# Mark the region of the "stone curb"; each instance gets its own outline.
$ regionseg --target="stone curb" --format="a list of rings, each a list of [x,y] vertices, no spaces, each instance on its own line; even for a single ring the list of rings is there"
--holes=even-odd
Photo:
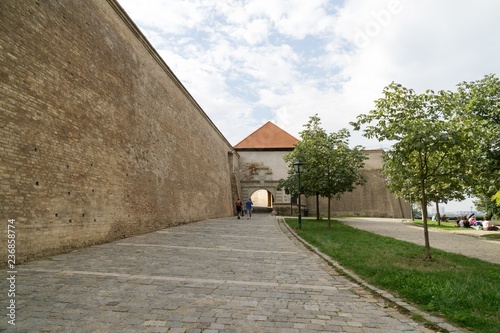
[[[443,332],[454,333],[466,333],[471,332],[465,329],[456,327],[446,322],[441,318],[433,316],[427,313],[422,311],[387,292],[369,284],[353,272],[345,268],[330,257],[320,251],[315,247],[299,236],[288,224],[284,222],[284,217],[277,216],[277,222],[282,223],[293,236],[307,247],[348,277],[360,285],[374,293],[389,302],[394,304],[404,311],[416,316],[418,316],[437,327]]]

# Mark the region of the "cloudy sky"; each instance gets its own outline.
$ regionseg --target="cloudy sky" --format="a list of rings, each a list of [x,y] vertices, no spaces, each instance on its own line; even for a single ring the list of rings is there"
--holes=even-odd
[[[318,114],[325,129],[331,133],[345,127],[351,131],[351,145],[359,144],[367,148],[385,148],[386,144],[366,139],[348,125],[358,114],[369,112],[385,86],[395,81],[420,93],[428,89],[454,89],[458,82],[477,80],[490,73],[500,75],[500,1],[491,0],[214,0],[118,0],[122,6],[171,69],[231,144],[235,145],[266,122],[271,121],[297,138],[311,115]]]

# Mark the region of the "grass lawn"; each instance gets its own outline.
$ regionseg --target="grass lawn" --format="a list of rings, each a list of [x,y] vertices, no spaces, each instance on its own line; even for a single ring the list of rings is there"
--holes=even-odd
[[[488,238],[487,239],[500,241],[500,232],[495,232],[497,233],[487,234],[480,237],[484,238]]]
[[[455,221],[447,222],[445,222],[441,221],[439,226],[437,221],[428,220],[427,224],[429,228],[434,228],[444,230],[457,230],[456,223]],[[421,220],[415,220],[412,222],[418,225],[423,226],[423,221]]]
[[[449,230],[453,231],[460,230],[464,230],[466,229],[456,227],[456,223],[455,221],[447,222],[440,222],[440,225],[438,225],[437,221],[428,221],[427,223],[429,228],[434,228],[442,230]],[[480,236],[483,238],[487,238],[491,240],[500,240],[500,231],[491,231],[491,233]],[[423,227],[423,221],[421,220],[415,220],[412,222],[416,224]],[[475,231],[472,229],[469,230],[473,233]]]
[[[388,291],[425,311],[444,318],[449,322],[469,329],[475,332],[494,333],[500,332],[500,265],[493,264],[432,248],[432,261],[425,260],[425,250],[422,246],[374,234],[347,226],[335,220],[329,229],[326,220],[303,220],[302,229],[297,230],[297,219],[286,218],[286,222],[303,238],[323,252],[373,285]]]

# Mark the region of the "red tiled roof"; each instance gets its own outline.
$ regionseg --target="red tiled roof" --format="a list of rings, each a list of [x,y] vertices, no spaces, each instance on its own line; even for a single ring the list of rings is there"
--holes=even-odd
[[[294,137],[283,130],[271,122],[269,120],[268,122],[241,141],[241,142],[234,146],[235,149],[253,149],[286,148],[294,148],[294,146],[299,140]]]

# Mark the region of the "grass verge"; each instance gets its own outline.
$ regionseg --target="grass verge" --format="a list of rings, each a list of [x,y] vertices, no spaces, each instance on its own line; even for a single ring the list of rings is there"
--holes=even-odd
[[[447,222],[440,222],[440,225],[438,225],[437,221],[428,221],[428,224],[427,222],[429,228],[434,228],[447,231],[455,231],[460,228],[456,228],[456,223],[455,221]],[[490,240],[500,240],[500,232],[498,231],[491,231],[491,233],[490,234],[486,234],[479,236],[482,238],[486,238]],[[421,220],[414,220],[413,223],[419,226],[423,226],[423,221]],[[470,229],[471,233],[475,231],[472,229]],[[465,229],[460,229],[463,230]]]
[[[500,241],[500,233],[496,232],[498,233],[492,234],[488,234],[480,236],[483,238],[486,238],[490,240],[496,240]]]
[[[354,272],[370,284],[390,292],[394,295],[434,315],[442,317],[447,321],[476,332],[485,333],[500,333],[500,265],[493,264],[432,248],[433,260],[424,260],[425,250],[422,246],[374,234],[347,226],[335,220],[329,229],[326,220],[303,220],[302,229],[297,230],[297,219],[286,218],[286,222],[303,238],[322,252],[328,255],[344,267]]]
[[[446,222],[441,221],[439,226],[437,221],[432,221],[431,220],[427,221],[428,228],[434,228],[444,230],[457,230],[456,221]],[[423,221],[421,220],[414,220],[413,223],[417,224],[415,225],[423,226]]]

